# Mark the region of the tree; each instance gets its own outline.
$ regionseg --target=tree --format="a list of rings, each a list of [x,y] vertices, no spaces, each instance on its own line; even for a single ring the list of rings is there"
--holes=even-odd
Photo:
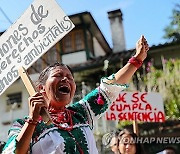
[[[169,40],[172,41],[180,41],[180,5],[178,4],[176,4],[175,7],[172,12],[172,15],[170,24],[164,29],[165,33],[164,38]]]
[[[173,59],[168,60],[168,61],[162,58],[163,69],[162,70],[156,69],[153,65],[149,63],[148,65],[149,65],[147,69],[148,73],[142,77],[142,75],[138,75],[138,73],[137,73],[139,85],[139,91],[155,92],[159,92],[162,96],[164,101],[165,113],[167,118],[177,118],[177,120],[180,116],[180,91],[180,60],[178,59],[175,60]]]

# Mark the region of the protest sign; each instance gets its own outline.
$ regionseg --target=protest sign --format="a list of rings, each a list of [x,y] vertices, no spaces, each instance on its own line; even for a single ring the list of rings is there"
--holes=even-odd
[[[106,119],[109,120],[123,120],[134,121],[153,122],[164,122],[165,120],[165,116],[164,112],[163,101],[161,96],[159,93],[149,92],[151,93],[144,92],[146,93],[138,92],[121,92],[115,102],[111,105],[109,109],[106,113]]]
[[[20,18],[0,37],[0,95],[19,77],[18,68],[22,66],[26,69],[28,68],[38,59],[54,45],[64,36],[75,27],[68,17],[58,5],[55,0],[35,0]]]

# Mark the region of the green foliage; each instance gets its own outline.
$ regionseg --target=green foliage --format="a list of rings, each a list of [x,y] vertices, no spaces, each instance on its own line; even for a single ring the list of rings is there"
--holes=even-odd
[[[167,119],[168,118],[179,118],[180,116],[180,60],[172,60],[166,61],[163,59],[162,58],[163,69],[161,70],[159,70],[155,68],[152,66],[150,66],[150,72],[146,73],[148,74],[142,78],[139,78],[139,85],[140,83],[139,90],[141,91],[154,92],[158,92],[162,95],[164,102],[165,111]]]
[[[118,124],[117,129],[121,129],[120,130],[129,125],[132,125],[134,123],[131,121],[119,121]]]
[[[164,29],[165,33],[164,37],[165,39],[169,39],[171,41],[180,41],[180,5],[178,4],[176,4],[176,5],[172,12],[172,15],[170,24]]]
[[[171,60],[170,61],[169,60],[165,66],[167,71],[169,71],[165,74],[164,75],[166,80],[165,81],[167,82],[166,87],[167,88],[166,92],[167,94],[165,98],[165,110],[168,117],[179,118],[180,116],[180,60],[176,60],[176,61]]]
[[[163,98],[164,105],[165,111],[166,119],[179,119],[180,115],[180,59],[175,60],[171,59],[167,61],[166,60],[162,58],[163,69],[157,69],[150,63],[147,68],[143,67],[144,71],[144,73],[137,72],[136,74],[138,81],[138,89],[137,87],[132,81],[129,86],[128,90],[132,91],[136,91],[137,90],[142,92],[146,91],[147,92],[159,92]],[[121,129],[126,126],[130,125],[133,123],[130,121],[119,121],[118,128]],[[145,72],[148,70],[148,73]]]

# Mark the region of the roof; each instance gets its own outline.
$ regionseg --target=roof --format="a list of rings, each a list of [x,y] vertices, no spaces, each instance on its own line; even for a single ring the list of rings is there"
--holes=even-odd
[[[100,44],[106,53],[111,53],[112,51],[112,50],[107,41],[102,33],[100,29],[96,23],[96,22],[92,16],[90,12],[84,11],[86,12],[76,13],[78,14],[69,15],[69,17],[75,25],[86,24],[86,25],[90,25],[90,27],[89,27],[91,32],[93,35],[94,36],[95,36],[97,40]]]
[[[168,47],[173,45],[177,45],[180,46],[180,39],[179,41],[173,42],[167,42],[163,44],[160,44],[151,46],[151,49],[155,50],[153,49],[158,49],[164,47]]]
[[[68,15],[68,16],[72,21],[74,24],[75,25],[79,25],[83,24],[90,25],[90,30],[93,35],[97,40],[106,53],[108,53],[112,52],[112,50],[107,41],[102,33],[100,29],[96,23],[96,22],[92,16],[90,12],[84,11],[86,12],[76,13],[78,14]],[[4,32],[0,32],[0,35],[4,34],[2,33]]]
[[[111,53],[104,55],[106,56],[101,56],[91,59],[90,59],[86,62],[85,63],[81,63],[73,65],[70,65],[75,73],[76,72],[82,71],[88,69],[94,68],[99,66],[99,67],[104,65],[104,61],[107,60],[108,60],[110,64],[115,64],[115,63],[123,61],[123,62],[127,62],[130,57],[133,56],[135,49],[130,49],[132,50],[127,50],[123,52]],[[165,48],[173,46],[180,46],[179,43],[180,42],[170,42],[172,43],[158,44],[160,45],[150,47],[149,55],[150,54],[154,52],[159,52],[159,51],[155,49],[161,49],[163,52],[162,48]]]
[[[125,62],[132,56],[134,52],[133,51],[135,50],[129,50],[127,51],[115,53],[111,53],[104,56],[100,56],[95,58],[90,59],[86,62],[85,63],[81,63],[73,65],[70,65],[70,66],[73,70],[75,72],[84,71],[82,70],[90,69],[102,66],[104,65],[104,61],[107,60],[109,61],[109,64],[120,62],[122,61]]]

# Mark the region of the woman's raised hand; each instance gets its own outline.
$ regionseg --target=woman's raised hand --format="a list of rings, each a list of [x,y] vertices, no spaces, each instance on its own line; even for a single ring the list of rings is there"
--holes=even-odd
[[[135,57],[139,60],[144,61],[144,60],[147,56],[147,51],[149,50],[149,46],[145,37],[142,35],[138,41],[137,40],[136,47],[136,52],[134,56]]]

